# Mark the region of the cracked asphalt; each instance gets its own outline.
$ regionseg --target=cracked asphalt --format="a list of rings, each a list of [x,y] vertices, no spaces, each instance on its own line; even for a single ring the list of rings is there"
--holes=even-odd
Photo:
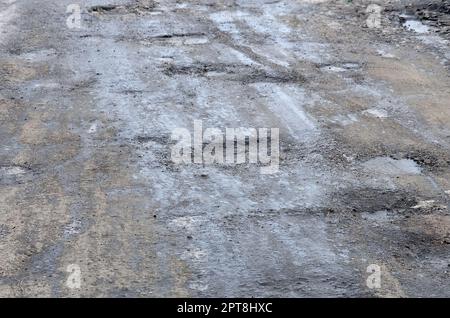
[[[135,1],[109,0],[0,0],[0,297],[450,297],[450,155],[449,6],[447,1],[225,0],[139,0]],[[253,127],[280,128],[280,172],[263,175],[258,164],[174,164],[171,159],[172,130],[182,127],[192,130],[194,120],[202,120],[204,128]],[[368,27],[368,4],[381,5],[380,28]],[[75,4],[81,8],[80,28],[69,28],[67,6]],[[372,264],[380,269],[380,286],[367,284]],[[80,284],[72,284],[76,273]]]

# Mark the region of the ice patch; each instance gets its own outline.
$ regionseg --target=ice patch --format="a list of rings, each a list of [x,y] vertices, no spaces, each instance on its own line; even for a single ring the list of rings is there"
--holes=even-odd
[[[0,170],[0,174],[7,175],[21,175],[26,173],[27,172],[25,168],[14,166],[12,167],[1,167]]]
[[[69,236],[75,235],[80,233],[81,231],[82,224],[81,221],[77,220],[74,220],[64,228],[64,234],[66,237]]]
[[[209,42],[209,39],[206,37],[189,37],[185,39],[184,42],[185,45],[196,45],[205,44]]]
[[[390,219],[389,216],[388,212],[385,210],[380,210],[382,211],[377,211],[373,213],[369,213],[365,212],[362,213],[362,218],[366,220],[375,221],[386,221]]]
[[[258,65],[260,64],[256,62],[250,58],[246,55],[241,52],[231,48],[229,48],[230,52],[238,59],[238,61],[245,65],[254,65],[254,64]]]
[[[169,224],[170,227],[174,227],[178,230],[181,228],[189,232],[193,232],[199,224],[203,223],[204,221],[204,217],[198,216],[187,216],[185,217],[180,217],[172,220]]]
[[[415,20],[408,20],[402,25],[405,27],[409,30],[421,34],[427,33],[429,32],[429,28],[425,25],[419,21]]]
[[[435,200],[425,200],[423,201],[419,201],[418,204],[412,207],[414,209],[432,209],[430,208],[437,209],[447,209],[447,206],[442,204],[438,204]]]
[[[368,115],[373,117],[382,118],[386,118],[388,117],[388,113],[384,110],[382,109],[370,108],[372,109],[368,109],[362,112],[363,114]]]
[[[393,175],[404,174],[421,174],[421,169],[413,160],[407,159],[396,160],[392,158],[388,157],[378,157],[369,160],[362,164],[364,167],[372,171],[377,173]]]
[[[17,1],[13,0],[8,0],[7,2],[6,0],[6,5],[10,5],[5,9],[6,10],[0,11],[0,30],[4,31],[5,30],[7,25],[12,19],[16,17],[16,6],[14,3]],[[0,42],[1,42],[4,35],[1,31],[0,34]]]
[[[390,53],[385,52],[384,50],[378,49],[377,52],[377,54],[384,58],[396,58],[396,56]]]
[[[52,49],[46,49],[42,50],[32,51],[27,53],[21,54],[21,57],[29,61],[44,61],[48,59],[50,58],[48,57],[56,56],[56,50]]]
[[[200,291],[204,291],[208,290],[209,286],[210,285],[204,284],[193,283],[189,284],[189,287],[194,290]]]
[[[334,116],[328,120],[333,123],[343,125],[341,126],[346,126],[354,123],[358,121],[359,120],[357,115],[355,114],[349,113],[351,114],[344,114],[346,115],[341,114]]]
[[[202,249],[196,248],[195,248],[188,251],[183,252],[182,256],[181,254],[181,259],[184,260],[190,260],[203,261],[207,261],[208,255],[208,251]]]
[[[309,130],[314,130],[316,127],[314,120],[307,114],[303,108],[304,105],[313,102],[313,99],[306,95],[302,90],[296,89],[292,90],[274,85],[262,84],[255,84],[254,87],[261,93],[267,96],[270,96],[270,100],[268,104],[269,109],[277,116],[287,124],[288,129],[293,136],[301,138],[305,138],[302,132]]]
[[[89,134],[95,133],[97,130],[97,123],[93,123],[95,124],[92,124],[88,131]]]
[[[347,70],[341,67],[333,66],[324,66],[326,67],[322,67],[321,69],[328,72],[343,72]]]

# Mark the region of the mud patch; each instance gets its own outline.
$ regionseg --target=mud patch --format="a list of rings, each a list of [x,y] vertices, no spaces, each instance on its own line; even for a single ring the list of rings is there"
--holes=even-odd
[[[135,139],[137,142],[143,144],[141,143],[153,142],[162,145],[174,144],[175,143],[170,140],[169,136],[154,136],[142,135],[138,135],[140,136],[136,136]]]
[[[448,249],[448,242],[450,234],[449,229],[449,220],[448,216],[425,215],[414,215],[409,218],[401,218],[396,221],[390,220],[375,221],[377,226],[370,228],[367,235],[382,238],[391,245],[389,248],[384,248],[383,251],[396,259],[402,259],[403,262],[408,261],[417,262],[417,258],[428,258],[429,255],[442,255],[445,259]],[[395,226],[391,226],[392,222]]]
[[[405,158],[415,161],[419,165],[429,170],[446,169],[450,166],[450,157],[448,153],[442,152],[435,152],[419,150],[414,150],[405,155]]]
[[[331,199],[335,202],[337,207],[341,207],[342,211],[372,213],[385,210],[386,211],[404,211],[417,204],[416,194],[403,190],[392,190],[368,188],[355,188],[342,191],[343,192],[336,192],[331,195]]]
[[[245,65],[231,64],[212,64],[197,63],[189,65],[179,65],[169,64],[164,67],[163,73],[169,76],[183,75],[200,76],[210,78],[221,78],[226,80],[242,82],[243,84],[262,83],[302,83],[306,80],[302,75],[294,71],[268,71]]]
[[[123,5],[113,5],[115,4],[107,5],[98,5],[90,7],[87,11],[94,14],[101,15],[113,15],[134,14],[138,15],[140,14],[144,14],[147,12],[152,11],[156,6],[156,2],[147,0],[143,0],[141,1],[136,1],[136,3],[129,4]]]
[[[1,61],[0,66],[0,76],[4,82],[9,83],[18,83],[29,80],[33,79],[40,71],[30,66],[25,63],[19,62],[5,61]]]

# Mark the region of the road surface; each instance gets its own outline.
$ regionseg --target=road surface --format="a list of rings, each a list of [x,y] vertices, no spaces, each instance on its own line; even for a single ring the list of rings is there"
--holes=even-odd
[[[443,6],[431,6],[432,19],[418,20],[414,10],[434,1],[408,1],[412,7],[401,1],[255,0],[131,1],[113,0],[0,0],[0,297],[11,297],[450,297],[450,283],[450,103],[448,15]],[[193,131],[194,121],[201,121],[204,128],[279,128],[280,155],[279,172],[262,175],[259,164],[176,164],[171,160],[172,134],[178,127]]]

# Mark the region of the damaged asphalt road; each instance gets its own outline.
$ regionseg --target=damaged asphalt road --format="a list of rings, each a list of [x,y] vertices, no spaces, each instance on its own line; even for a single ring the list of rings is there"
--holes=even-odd
[[[445,1],[396,1],[385,6],[384,1],[270,0],[117,1],[107,0],[72,1],[0,0],[0,297],[164,297],[450,297],[450,244],[450,104],[448,12]],[[191,130],[194,120],[203,120],[203,127],[276,127],[280,129],[280,172],[262,175],[257,164],[228,165],[174,164],[171,160],[171,132],[180,126]],[[382,5],[379,28],[367,27],[369,3]],[[81,7],[80,29],[67,26],[69,4]],[[367,282],[373,268],[381,270],[379,287]]]

